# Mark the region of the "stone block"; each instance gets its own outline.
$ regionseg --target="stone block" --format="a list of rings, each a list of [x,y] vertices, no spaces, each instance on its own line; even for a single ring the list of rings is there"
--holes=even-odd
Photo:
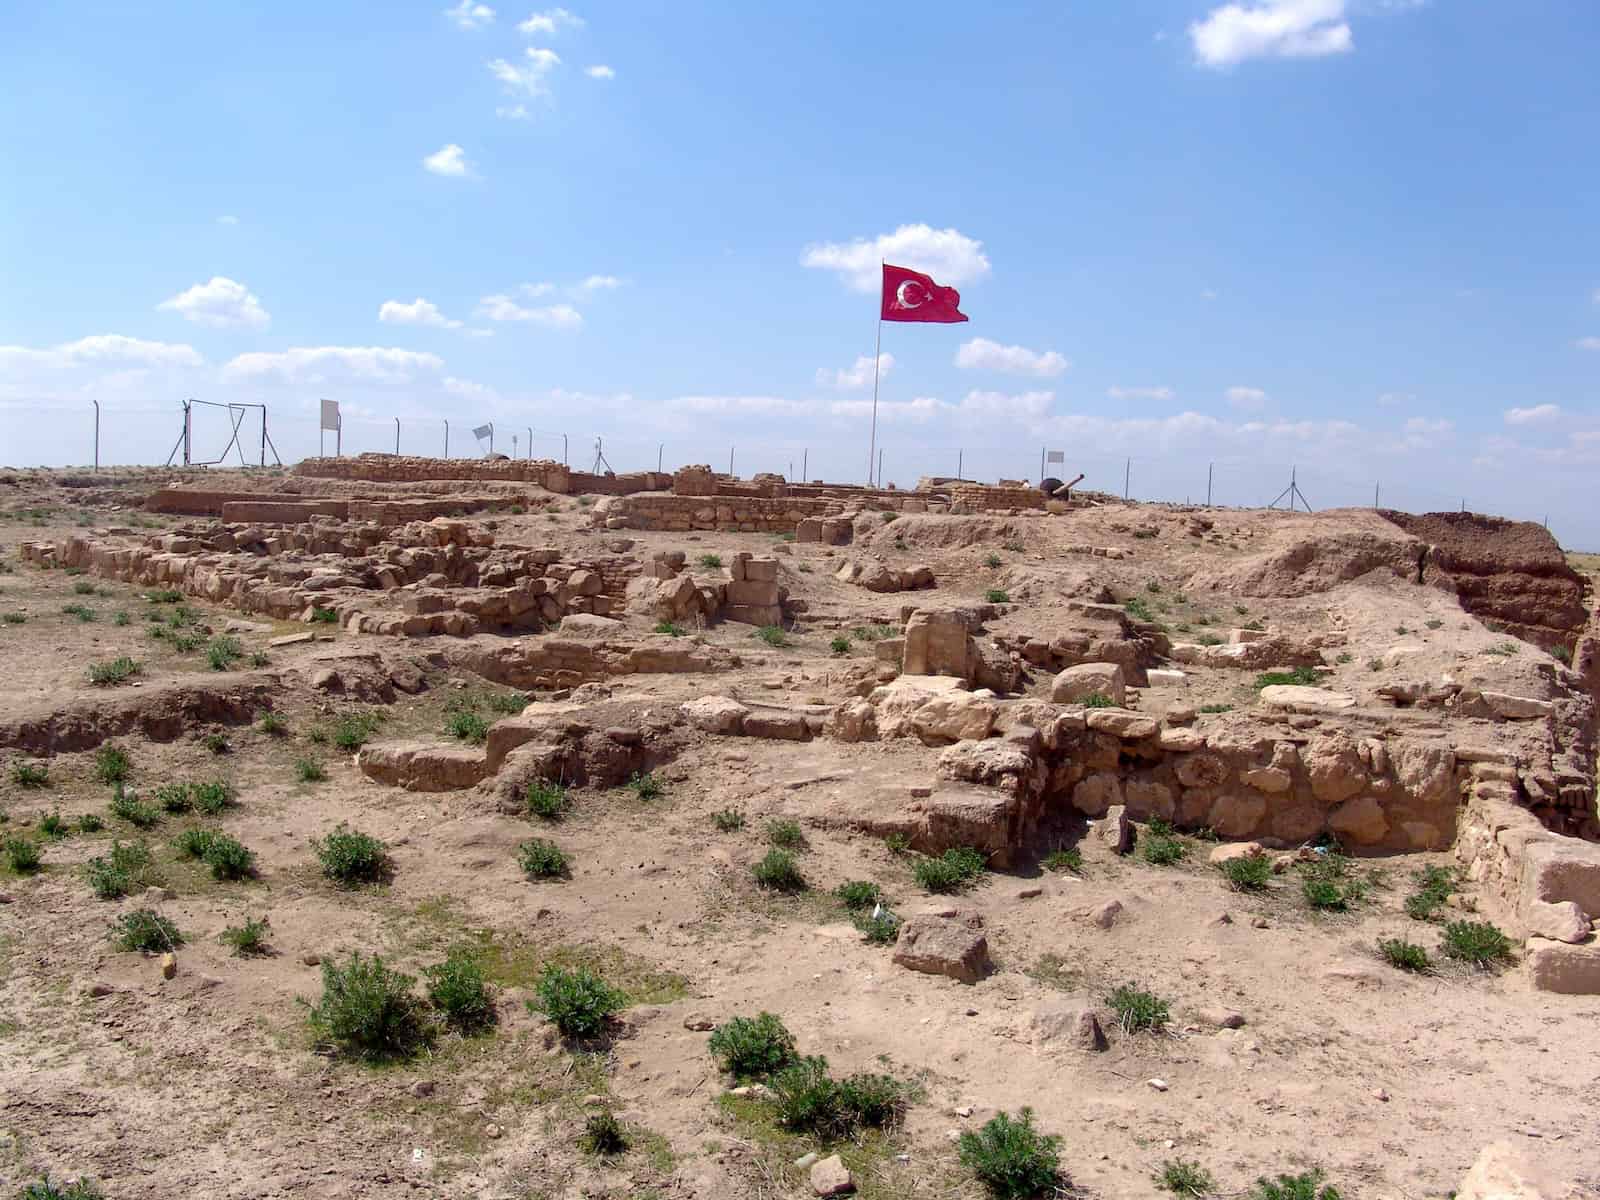
[[[1120,665],[1113,663],[1084,663],[1064,669],[1054,679],[1051,690],[1051,700],[1056,703],[1078,703],[1094,695],[1104,696],[1120,707],[1125,701],[1125,675]]]
[[[1531,936],[1526,942],[1524,954],[1531,985],[1537,990],[1574,995],[1600,995],[1600,945],[1591,940],[1588,944],[1576,945]]]
[[[919,972],[946,976],[963,983],[975,984],[992,970],[986,938],[983,933],[955,920],[929,916],[913,916],[902,924],[892,959],[897,965]]]

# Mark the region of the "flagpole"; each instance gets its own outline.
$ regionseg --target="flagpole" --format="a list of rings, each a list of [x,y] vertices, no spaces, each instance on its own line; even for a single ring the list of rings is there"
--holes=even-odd
[[[874,483],[875,441],[876,419],[878,403],[879,377],[881,358],[881,337],[882,323],[880,303],[880,317],[877,327],[877,338],[874,359],[875,368],[871,434],[869,445],[869,486]]]

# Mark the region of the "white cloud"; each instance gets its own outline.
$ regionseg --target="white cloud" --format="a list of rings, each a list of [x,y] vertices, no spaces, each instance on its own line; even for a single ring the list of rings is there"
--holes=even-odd
[[[531,120],[531,114],[525,104],[518,103],[510,106],[497,106],[495,112],[497,117],[509,120]]]
[[[1256,0],[1250,3],[1229,3],[1212,10],[1204,19],[1191,24],[1188,30],[1197,61],[1206,67],[1225,68],[1253,58],[1310,58],[1346,53],[1355,48],[1350,27],[1345,20],[1345,0]]]
[[[1255,411],[1264,407],[1268,399],[1268,395],[1264,390],[1252,387],[1234,386],[1225,390],[1225,398],[1229,404],[1242,410]]]
[[[1386,392],[1378,395],[1377,404],[1384,407],[1390,407],[1410,403],[1416,399],[1415,395],[1410,393]]]
[[[1529,407],[1514,407],[1505,411],[1503,417],[1506,424],[1515,425],[1525,425],[1546,423],[1556,420],[1563,414],[1559,406],[1551,403],[1546,403]]]
[[[620,287],[622,281],[616,276],[595,274],[584,279],[578,286],[581,291],[588,292],[603,290],[610,290]]]
[[[1055,377],[1065,372],[1072,365],[1064,356],[1054,351],[1033,351],[1018,345],[1008,346],[980,337],[961,344],[953,362],[958,368],[991,370],[1005,373],[1043,377]]]
[[[192,346],[143,340],[122,335],[106,334],[90,336],[44,349],[36,349],[19,346],[0,346],[0,366],[19,369],[26,366],[65,369],[96,365],[131,364],[140,366],[191,367],[202,365],[203,358]]]
[[[432,303],[420,297],[409,303],[391,300],[381,304],[378,318],[379,322],[410,325],[421,325],[449,329],[458,329],[463,325],[461,321],[448,318]]]
[[[602,80],[613,80],[616,75],[614,69],[607,65],[599,64],[585,68],[585,74],[590,78]]]
[[[1165,386],[1143,387],[1127,387],[1113,386],[1108,389],[1107,394],[1111,399],[1168,401],[1175,397],[1174,389]]]
[[[271,319],[258,300],[244,285],[220,275],[203,284],[197,284],[158,305],[159,310],[177,312],[189,321],[214,328],[265,328]]]
[[[444,15],[449,18],[462,30],[473,31],[484,28],[493,22],[496,14],[494,9],[473,0],[461,0],[458,4],[444,11]]]
[[[970,415],[1007,418],[1040,417],[1046,413],[1054,399],[1054,393],[1050,391],[1034,391],[1017,394],[988,391],[972,390],[965,396],[958,407],[962,413]]]
[[[518,286],[518,293],[530,298],[536,298],[550,294],[557,289],[553,283],[545,282],[525,283]]]
[[[510,296],[503,293],[481,298],[476,315],[489,320],[503,322],[524,322],[538,324],[553,328],[574,329],[583,325],[583,319],[579,311],[567,304],[560,304],[531,308],[520,305]]]
[[[224,377],[257,379],[275,377],[291,382],[312,383],[343,377],[382,383],[407,383],[420,373],[433,373],[443,368],[443,361],[435,354],[394,348],[326,346],[295,348],[280,352],[256,352],[239,355],[224,366]]]
[[[558,54],[546,48],[528,47],[524,53],[527,62],[520,65],[503,59],[493,59],[487,64],[491,73],[508,91],[534,97],[548,95],[547,76],[562,62]]]
[[[811,406],[804,402],[769,396],[714,396],[684,396],[673,399],[670,403],[673,407],[692,412],[706,414],[714,413],[756,415],[797,415],[809,411]]]
[[[1218,292],[1210,288],[1206,288],[1201,291],[1200,295],[1203,300],[1210,301],[1214,300],[1218,298]]]
[[[473,174],[472,166],[465,158],[463,149],[454,143],[446,145],[436,152],[423,158],[422,165],[428,172],[447,177],[466,177]]]
[[[877,417],[880,425],[904,422],[922,424],[934,417],[950,410],[950,406],[933,397],[917,397],[907,401],[881,401],[877,406]],[[834,416],[846,418],[870,418],[874,407],[870,400],[833,401],[829,406],[829,413]]]
[[[215,221],[219,224],[229,226],[235,226],[239,224],[239,218],[234,215],[229,215],[225,214],[217,217]]]
[[[1409,434],[1436,436],[1448,435],[1454,431],[1456,423],[1447,419],[1430,419],[1419,417],[1412,417],[1407,419],[1402,428],[1404,433]]]
[[[874,292],[881,287],[881,264],[886,261],[930,274],[941,284],[959,285],[989,274],[990,264],[982,249],[982,243],[952,228],[936,230],[926,224],[902,225],[893,232],[870,240],[858,239],[849,243],[819,243],[806,247],[801,260],[803,266],[836,271],[855,291]]]
[[[858,356],[851,367],[835,370],[820,367],[816,372],[816,380],[819,385],[845,390],[864,388],[872,383],[874,376],[874,363],[873,356]],[[884,353],[879,356],[878,365],[879,374],[886,376],[892,370],[895,361],[892,354]]]
[[[577,29],[584,27],[584,20],[564,8],[559,7],[533,14],[517,26],[519,32],[530,36],[539,34],[552,35],[565,28]]]
[[[1594,336],[1587,336],[1578,340],[1576,344],[1579,349],[1591,351],[1600,351],[1600,337]]]

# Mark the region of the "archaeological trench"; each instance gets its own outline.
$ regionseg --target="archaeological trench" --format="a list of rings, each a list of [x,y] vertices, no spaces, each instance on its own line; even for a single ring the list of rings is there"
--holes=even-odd
[[[1280,857],[1332,840],[1361,858],[1448,851],[1477,887],[1483,912],[1513,934],[1532,989],[1600,995],[1600,841],[1595,768],[1600,655],[1588,586],[1542,528],[1468,514],[1409,515],[1368,510],[1302,515],[1139,505],[1092,493],[1057,501],[1029,487],[931,479],[912,491],[735,479],[698,466],[667,474],[585,475],[551,462],[465,461],[366,455],[304,462],[286,476],[192,477],[149,489],[142,508],[177,519],[156,532],[111,516],[62,536],[20,542],[20,561],[147,589],[173,589],[255,621],[305,624],[272,645],[320,647],[292,684],[375,701],[424,688],[427,662],[528,692],[526,710],[494,721],[483,744],[379,737],[359,750],[358,769],[372,781],[487,811],[515,811],[530,781],[609,788],[709,743],[792,742],[794,754],[895,746],[895,767],[806,813],[814,826],[901,838],[921,854],[974,846],[1001,872],[1034,862],[1048,848],[1099,835],[1119,847],[1152,818]],[[284,677],[273,668],[167,687],[89,693],[0,725],[0,750],[49,758],[131,733],[170,738],[187,719],[247,724]],[[768,699],[750,676],[784,669],[759,641],[707,637],[733,625],[847,635],[869,611],[881,634],[819,663],[800,692]],[[1251,613],[1180,631],[1150,608],[1175,591],[1235,598]],[[583,536],[559,549],[538,544],[536,520],[509,537],[497,524],[584,497]],[[673,704],[629,702],[639,679],[677,677]],[[1264,685],[1249,703],[1218,703],[1266,672],[1292,672],[1297,682]],[[695,543],[734,534],[744,549],[708,566]],[[1448,616],[1461,645],[1442,655],[1428,637]],[[1420,602],[1436,617],[1420,629],[1405,624]],[[1364,607],[1337,600],[1361,586]]]

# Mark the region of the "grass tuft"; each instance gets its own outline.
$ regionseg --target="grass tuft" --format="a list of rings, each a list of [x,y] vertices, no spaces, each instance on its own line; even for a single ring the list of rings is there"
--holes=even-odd
[[[424,1007],[412,990],[414,978],[386,967],[381,957],[352,952],[343,965],[325,959],[322,965],[322,994],[316,1005],[309,1007],[308,1021],[319,1044],[341,1054],[371,1062],[401,1061],[412,1057],[430,1038]]]
[[[1082,852],[1076,847],[1058,849],[1049,853],[1041,860],[1040,865],[1046,870],[1057,873],[1066,872],[1081,875],[1083,867]]]
[[[712,814],[712,820],[716,829],[721,832],[732,832],[742,829],[745,823],[744,815],[740,811],[730,808],[720,810]]]
[[[594,1039],[604,1032],[611,1017],[627,1005],[627,995],[609,984],[602,976],[582,966],[570,970],[554,965],[547,965],[536,984],[536,998],[527,1002],[529,1008],[545,1015],[566,1038]]]
[[[143,668],[140,662],[127,656],[122,656],[108,662],[94,663],[89,666],[88,674],[91,684],[95,686],[116,686],[141,673]]]
[[[764,1079],[794,1062],[797,1056],[795,1039],[779,1017],[763,1010],[755,1018],[735,1017],[714,1029],[709,1040],[709,1049],[721,1069],[729,1072],[739,1079]]]
[[[793,854],[786,850],[774,848],[752,867],[753,878],[759,887],[778,892],[793,893],[805,890],[807,885]]]
[[[148,908],[141,908],[122,915],[113,927],[114,940],[120,949],[133,952],[154,953],[172,950],[183,942],[183,937],[173,922]]]
[[[1060,1136],[1041,1133],[1034,1128],[1032,1108],[1024,1107],[1015,1119],[1003,1110],[975,1132],[962,1133],[958,1141],[959,1159],[998,1200],[1015,1200],[1055,1194],[1063,1183],[1059,1156]]]
[[[1263,855],[1256,854],[1230,859],[1219,864],[1219,869],[1233,890],[1243,892],[1256,892],[1264,890],[1272,878],[1272,863]]]
[[[754,636],[770,647],[782,647],[788,645],[788,637],[780,626],[770,625],[759,628]]]
[[[430,1002],[452,1028],[465,1035],[477,1033],[493,1025],[496,1019],[494,1000],[486,981],[483,967],[479,957],[470,947],[458,947],[451,950],[443,962],[424,968],[423,973],[428,982],[428,994]]]
[[[392,865],[384,843],[366,834],[349,829],[346,823],[342,822],[323,839],[312,841],[311,845],[325,876],[345,886],[381,881],[389,875]]]
[[[570,875],[571,858],[554,843],[546,839],[534,838],[519,845],[518,864],[528,880],[538,880],[562,878]]]
[[[1179,1159],[1165,1161],[1160,1169],[1154,1175],[1154,1181],[1157,1187],[1176,1196],[1196,1198],[1215,1192],[1215,1180],[1200,1164]]]
[[[49,783],[48,765],[44,763],[32,763],[19,759],[14,759],[11,764],[11,781],[18,786],[30,789],[47,787]]]
[[[1492,969],[1495,965],[1512,957],[1512,940],[1495,926],[1485,922],[1456,921],[1447,924],[1444,929],[1443,951],[1446,956],[1483,970]]]
[[[1106,1002],[1116,1015],[1121,1029],[1130,1034],[1146,1030],[1161,1032],[1170,1020],[1170,1005],[1151,992],[1126,984],[1118,987],[1106,998]]]
[[[534,781],[528,785],[525,795],[526,805],[529,813],[546,821],[556,821],[561,819],[571,806],[571,800],[566,788],[558,784],[554,784],[543,781]]]
[[[1398,938],[1389,938],[1378,941],[1378,949],[1383,958],[1392,966],[1402,970],[1418,973],[1429,973],[1432,966],[1428,953],[1424,947]]]
[[[936,893],[950,893],[960,891],[970,886],[984,874],[986,857],[978,851],[969,847],[955,847],[946,850],[937,858],[921,858],[912,869],[917,883],[928,891]]]
[[[247,916],[242,925],[226,927],[219,935],[219,941],[233,948],[235,955],[243,957],[265,956],[271,952],[269,941],[270,925],[268,918],[264,916],[258,920]]]

